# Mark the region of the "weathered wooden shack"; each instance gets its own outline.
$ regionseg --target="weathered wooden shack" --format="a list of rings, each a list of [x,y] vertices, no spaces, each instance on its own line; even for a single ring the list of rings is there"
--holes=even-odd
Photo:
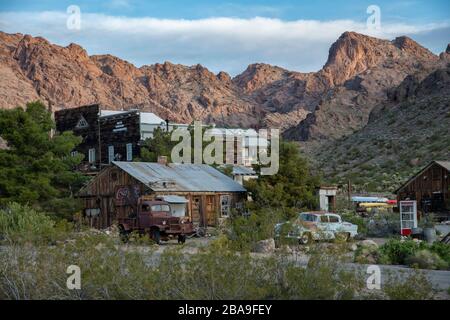
[[[425,167],[407,181],[400,187],[396,191],[398,201],[407,200],[417,200],[417,210],[423,213],[429,212],[440,213],[447,216],[450,212],[450,161],[433,161]]]
[[[84,210],[93,226],[99,228],[108,227],[116,221],[118,217],[125,217],[132,214],[135,209],[134,205],[139,197],[144,196],[149,199],[168,195],[184,197],[187,201],[186,215],[190,217],[194,225],[205,226],[216,226],[220,219],[228,217],[233,209],[240,210],[246,197],[246,189],[241,185],[219,171],[208,165],[200,164],[181,164],[165,163],[163,158],[157,163],[127,162],[116,162],[100,171],[77,195],[84,200]]]
[[[141,131],[140,133],[140,114],[137,110],[126,111],[104,112],[99,104],[90,105],[71,109],[65,109],[55,112],[56,129],[60,132],[71,131],[82,138],[82,142],[75,151],[84,155],[84,159],[83,164],[88,165],[90,169],[94,168],[98,169],[114,160],[125,161],[131,161],[140,154]]]

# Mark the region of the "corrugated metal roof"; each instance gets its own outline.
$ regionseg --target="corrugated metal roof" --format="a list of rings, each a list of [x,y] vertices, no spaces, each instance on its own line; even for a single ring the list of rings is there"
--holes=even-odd
[[[189,201],[185,198],[180,196],[174,195],[166,195],[158,197],[169,203],[177,204],[188,203]]]
[[[141,112],[140,115],[140,121],[141,123],[150,124],[154,124],[158,125],[165,124],[165,120],[164,120],[156,115],[156,114],[148,112]]]
[[[219,171],[208,165],[202,164],[172,164],[164,165],[157,163],[131,162],[114,162],[112,163],[136,179],[155,191],[182,192],[244,192],[247,190],[243,186],[239,184]]]
[[[436,163],[443,167],[449,171],[450,171],[450,161],[436,161]]]
[[[233,166],[233,169],[232,174],[235,175],[247,175],[251,176],[252,175],[256,175],[256,173],[253,169],[253,168],[246,167],[242,166]]]

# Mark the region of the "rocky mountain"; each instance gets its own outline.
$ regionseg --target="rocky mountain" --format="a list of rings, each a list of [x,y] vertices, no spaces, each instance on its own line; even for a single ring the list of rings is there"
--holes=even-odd
[[[407,37],[399,37],[392,41],[382,40],[354,33],[346,32],[331,47],[328,60],[323,69],[316,74],[329,89],[324,91],[321,99],[317,104],[314,111],[308,114],[305,120],[284,132],[287,138],[303,141],[318,140],[333,140],[349,134],[365,126],[374,107],[388,100],[388,91],[398,86],[408,75],[429,72],[445,64],[445,60],[440,58]]]
[[[316,166],[321,169],[330,182],[337,183],[345,183],[350,179],[355,188],[370,191],[393,190],[413,174],[432,160],[450,160],[450,63],[441,68],[427,74],[423,73],[408,76],[395,88],[388,93],[388,101],[375,107],[371,113],[367,125],[363,128],[352,134],[333,141],[329,141],[310,149],[312,158],[316,160]]]
[[[37,98],[51,104],[53,109],[69,108],[92,103],[100,103],[112,109],[123,109],[136,108],[157,113],[162,117],[178,122],[190,122],[195,119],[232,126],[277,127],[283,129],[287,138],[304,141],[318,141],[338,138],[365,126],[374,107],[387,100],[389,91],[399,85],[407,76],[435,69],[445,58],[436,56],[409,38],[401,37],[392,41],[382,40],[347,31],[332,45],[327,62],[321,70],[311,73],[294,72],[266,64],[253,64],[233,79],[224,72],[214,74],[200,65],[190,67],[168,63],[137,67],[112,55],[99,55],[89,56],[83,48],[75,44],[64,47],[52,44],[43,38],[19,34],[8,34],[0,32],[0,96],[3,108],[11,108]]]

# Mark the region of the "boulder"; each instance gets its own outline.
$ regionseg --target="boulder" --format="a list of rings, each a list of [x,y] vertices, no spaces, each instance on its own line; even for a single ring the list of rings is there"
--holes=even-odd
[[[372,240],[367,239],[360,242],[360,245],[363,247],[367,247],[378,248],[378,244],[376,242]]]
[[[265,240],[262,240],[256,243],[255,247],[253,251],[257,253],[273,253],[275,250],[275,243],[274,239],[269,239]]]

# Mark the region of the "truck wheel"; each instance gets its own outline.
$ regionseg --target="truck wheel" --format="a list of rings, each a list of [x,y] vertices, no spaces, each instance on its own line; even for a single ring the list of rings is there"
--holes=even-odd
[[[129,235],[128,231],[126,231],[122,225],[120,226],[119,227],[119,236],[121,241],[125,243],[127,243],[129,239]]]
[[[310,243],[312,239],[310,234],[309,233],[306,233],[302,234],[302,235],[299,240],[299,244],[306,245]]]
[[[155,243],[159,245],[161,242],[160,231],[157,229],[153,229],[151,235],[152,240],[156,242]]]
[[[184,244],[186,240],[186,236],[184,235],[179,235],[178,238],[178,243],[183,244]]]

